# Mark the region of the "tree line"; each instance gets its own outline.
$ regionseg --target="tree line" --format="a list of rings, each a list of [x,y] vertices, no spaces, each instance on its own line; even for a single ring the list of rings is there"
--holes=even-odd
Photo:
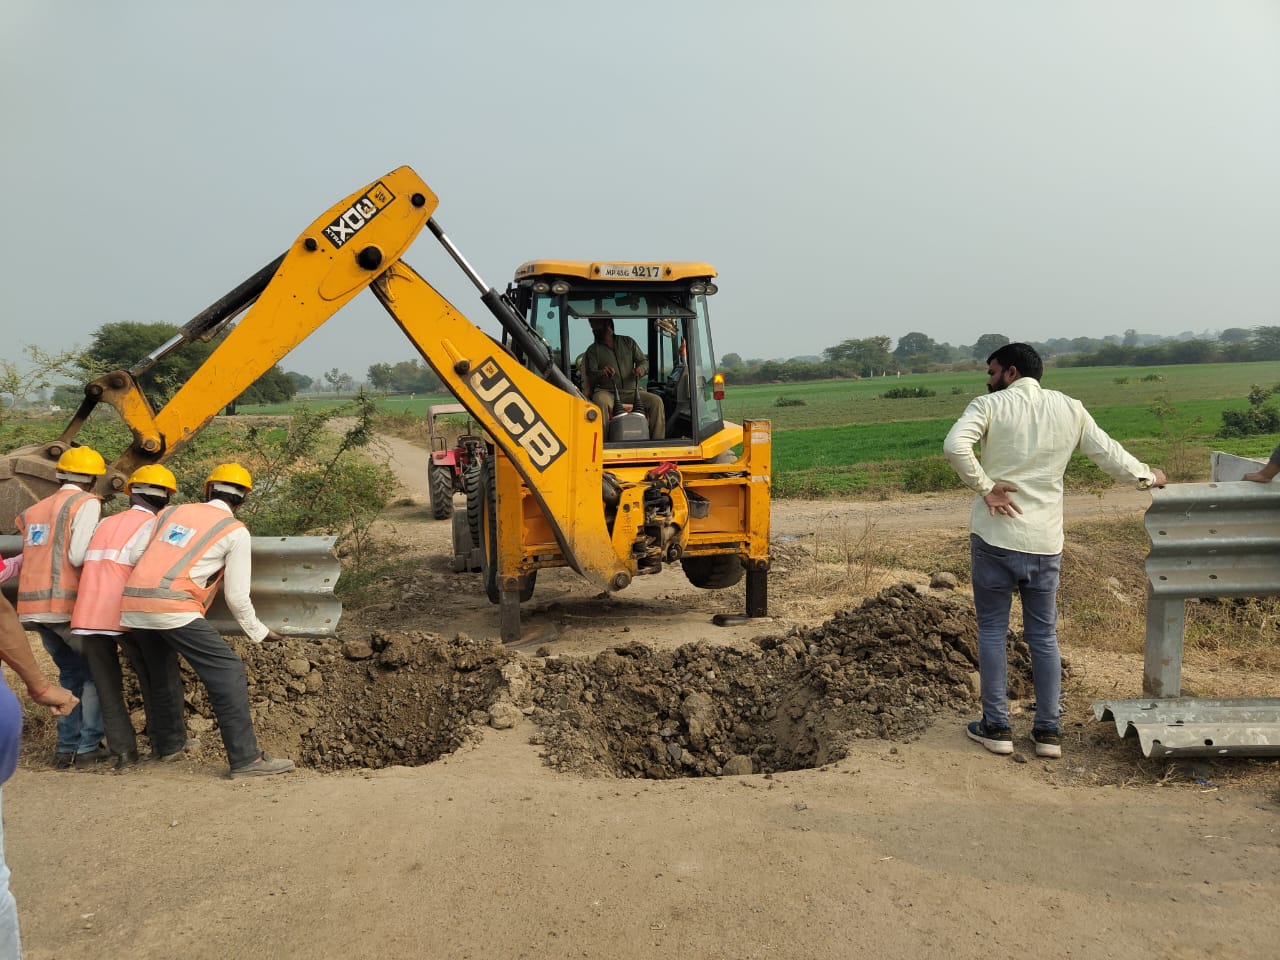
[[[821,357],[799,357],[788,360],[746,360],[733,351],[722,356],[719,369],[739,382],[750,383],[869,377],[900,373],[923,373],[965,365],[982,364],[997,348],[1011,341],[1008,335],[985,333],[971,345],[954,347],[919,332],[909,332],[896,340],[884,335],[846,340],[823,350]],[[1030,342],[1044,358],[1063,366],[1164,365],[1280,359],[1280,326],[1261,326],[1249,329],[1231,327],[1212,336],[1163,337],[1140,334],[1130,328],[1123,336],[1060,338]]]

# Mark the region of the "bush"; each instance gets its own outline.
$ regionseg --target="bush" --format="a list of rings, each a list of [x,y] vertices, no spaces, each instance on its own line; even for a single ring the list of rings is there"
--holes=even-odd
[[[936,395],[936,391],[927,388],[919,387],[897,387],[889,390],[881,394],[881,398],[888,399],[898,399],[932,397]]]
[[[937,492],[962,488],[964,484],[946,459],[941,456],[934,456],[912,462],[903,472],[902,483],[904,490],[911,493]]]
[[[786,407],[803,406],[808,404],[803,398],[783,396],[779,396],[775,401],[774,405],[779,408]]]
[[[1219,437],[1232,438],[1280,432],[1280,411],[1273,406],[1265,406],[1265,402],[1274,392],[1273,388],[1265,388],[1255,384],[1247,396],[1250,406],[1247,411],[1222,411],[1223,426],[1218,433]]]
[[[1273,406],[1254,406],[1245,411],[1223,411],[1221,415],[1223,424],[1218,433],[1218,437],[1233,438],[1280,432],[1280,411]]]

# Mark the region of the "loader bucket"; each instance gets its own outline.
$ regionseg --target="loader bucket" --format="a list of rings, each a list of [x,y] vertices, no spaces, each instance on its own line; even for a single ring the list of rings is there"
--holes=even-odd
[[[56,461],[68,447],[62,440],[49,443],[20,448],[0,457],[0,535],[17,533],[14,517],[38,501],[56,492],[60,484],[56,477]],[[109,463],[106,474],[98,479],[92,492],[106,499],[123,490],[127,477]]]
[[[23,510],[57,491],[59,484],[55,476],[56,460],[62,451],[61,447],[50,457],[50,445],[38,445],[18,449],[0,458],[0,534],[12,534],[18,532],[14,518]]]

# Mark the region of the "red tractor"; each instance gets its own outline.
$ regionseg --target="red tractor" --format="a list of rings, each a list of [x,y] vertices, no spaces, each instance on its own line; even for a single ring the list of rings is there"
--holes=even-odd
[[[428,429],[431,448],[428,475],[432,514],[435,519],[448,519],[453,513],[453,494],[465,492],[463,477],[466,471],[483,463],[487,457],[488,448],[485,439],[463,405],[455,403],[434,405],[428,408]],[[459,415],[465,418],[460,425],[455,418]]]

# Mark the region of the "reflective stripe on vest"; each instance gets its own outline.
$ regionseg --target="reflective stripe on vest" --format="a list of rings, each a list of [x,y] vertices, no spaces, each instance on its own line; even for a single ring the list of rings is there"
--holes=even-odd
[[[55,613],[72,614],[77,591],[79,572],[69,561],[71,522],[77,512],[93,498],[92,494],[76,490],[61,490],[30,507],[16,518],[16,524],[24,534],[23,547],[24,563],[20,575],[17,610],[20,615]]]
[[[120,631],[121,600],[124,588],[133,567],[126,561],[125,548],[143,526],[155,520],[155,515],[148,510],[132,508],[101,521],[93,533],[80,574],[79,588],[71,623],[72,629]]]
[[[122,596],[122,612],[148,613],[195,612],[202,616],[211,604],[222,575],[221,569],[202,587],[190,577],[191,570],[213,544],[244,525],[220,509],[203,504],[187,504],[167,509],[159,515],[152,538],[129,579]],[[186,526],[191,534],[185,543],[165,541],[174,525]]]

